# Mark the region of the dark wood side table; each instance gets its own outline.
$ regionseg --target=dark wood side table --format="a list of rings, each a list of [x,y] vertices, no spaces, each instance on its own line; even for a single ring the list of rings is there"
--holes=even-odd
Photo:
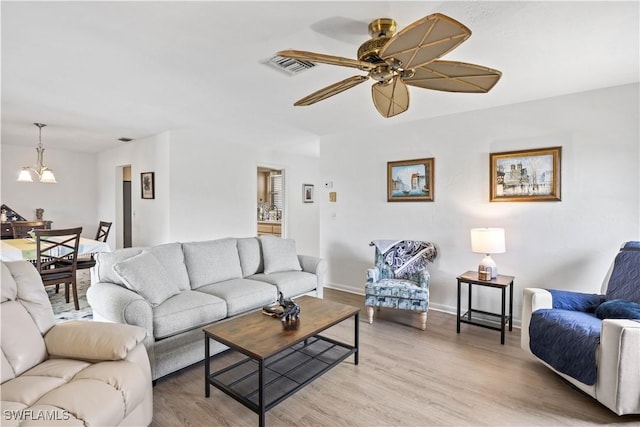
[[[505,339],[505,327],[508,322],[509,331],[512,331],[513,315],[513,287],[514,277],[498,274],[496,278],[491,280],[480,280],[477,271],[468,271],[457,277],[457,333],[460,333],[460,324],[465,323],[500,331],[501,333],[501,344],[504,345]],[[501,313],[500,314],[474,309],[472,307],[472,289],[473,285],[485,286],[502,289]],[[468,283],[468,311],[463,315],[461,315],[461,283]],[[509,311],[507,316],[506,312],[506,295],[507,287],[509,290]]]

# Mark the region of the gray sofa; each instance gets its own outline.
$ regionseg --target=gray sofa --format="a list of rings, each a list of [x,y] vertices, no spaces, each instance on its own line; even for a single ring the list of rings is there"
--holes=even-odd
[[[141,248],[127,248],[96,255],[96,265],[91,271],[91,285],[87,291],[87,299],[93,310],[94,319],[134,325],[145,328],[148,334],[144,341],[149,357],[154,380],[204,359],[204,335],[201,329],[206,325],[259,308],[276,300],[280,291],[287,298],[307,294],[322,298],[326,261],[316,257],[296,254],[295,241],[272,236],[229,238],[197,242],[173,243]],[[227,349],[224,345],[211,343],[211,355]]]

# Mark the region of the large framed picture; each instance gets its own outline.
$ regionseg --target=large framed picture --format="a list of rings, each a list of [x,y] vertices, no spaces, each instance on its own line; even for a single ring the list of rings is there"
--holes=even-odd
[[[490,153],[490,201],[561,201],[561,153],[562,147],[545,148],[494,153]]]
[[[434,201],[434,158],[426,158],[411,160],[395,161],[387,163],[387,198],[388,202],[407,202]]]
[[[141,174],[141,199],[155,199],[155,193],[154,189],[155,185],[154,180],[154,172],[145,172]]]

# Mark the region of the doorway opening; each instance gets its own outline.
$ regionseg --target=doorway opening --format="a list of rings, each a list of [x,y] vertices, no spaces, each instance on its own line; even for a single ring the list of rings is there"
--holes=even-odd
[[[122,169],[122,202],[123,228],[122,226],[123,234],[123,247],[127,248],[132,246],[132,203],[131,180],[131,166],[124,166]]]
[[[285,218],[285,187],[284,170],[263,166],[258,166],[257,171],[257,235],[272,235],[284,237],[283,226]]]

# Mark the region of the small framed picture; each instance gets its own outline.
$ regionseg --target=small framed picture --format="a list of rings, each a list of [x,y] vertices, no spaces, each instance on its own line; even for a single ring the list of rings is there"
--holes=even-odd
[[[549,147],[551,148],[534,149],[494,153],[490,153],[490,202],[505,201],[509,202],[536,201],[561,201],[560,191],[561,167],[561,147]]]
[[[434,158],[426,158],[422,159],[387,162],[387,202],[414,202],[416,201],[429,202],[434,201]]]
[[[154,180],[154,172],[145,172],[141,174],[141,199],[155,199],[155,193],[154,189],[155,185]]]
[[[306,203],[313,203],[314,201],[314,185],[310,184],[303,184],[303,202]]]

